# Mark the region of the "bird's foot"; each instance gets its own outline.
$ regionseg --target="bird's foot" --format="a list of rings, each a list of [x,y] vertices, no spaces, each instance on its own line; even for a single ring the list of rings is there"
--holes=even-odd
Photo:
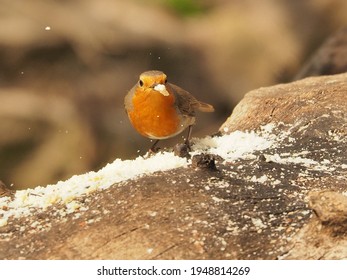
[[[146,158],[148,158],[154,155],[160,151],[161,149],[158,147],[152,148],[154,147],[150,148],[146,154],[143,156]]]
[[[176,156],[190,158],[190,156],[189,152],[192,150],[189,142],[185,141],[187,142],[185,142],[181,144],[176,144],[174,147],[174,155]]]

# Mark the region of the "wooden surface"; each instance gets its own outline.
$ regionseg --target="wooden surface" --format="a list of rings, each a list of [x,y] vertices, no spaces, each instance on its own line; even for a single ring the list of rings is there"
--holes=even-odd
[[[223,133],[238,130],[255,130],[268,123],[276,124],[273,134],[279,138],[276,145],[254,153],[251,157],[229,162],[213,155],[206,157],[216,164],[216,170],[195,158],[194,165],[165,172],[159,172],[117,184],[105,190],[101,190],[79,199],[84,208],[63,217],[55,215],[62,205],[57,205],[35,215],[18,219],[10,219],[7,225],[0,228],[0,259],[280,259],[287,258],[302,259],[347,258],[345,229],[346,213],[346,200],[343,192],[347,192],[347,139],[347,110],[346,106],[347,74],[335,76],[305,79],[294,83],[255,90],[247,94],[221,129]],[[327,198],[335,202],[337,196],[340,203],[331,208],[324,206]],[[277,154],[280,158],[293,157],[292,163],[275,160]],[[316,164],[306,164],[304,160],[310,160]],[[314,195],[322,190],[325,195]]]

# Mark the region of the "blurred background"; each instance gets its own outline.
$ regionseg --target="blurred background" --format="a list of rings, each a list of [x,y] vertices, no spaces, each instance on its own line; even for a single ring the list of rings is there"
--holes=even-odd
[[[69,178],[73,175],[98,169],[117,158],[130,159],[145,153],[151,144],[149,140],[137,134],[130,125],[123,107],[123,99],[128,90],[136,83],[141,72],[152,69],[161,70],[167,74],[170,82],[178,84],[201,100],[213,104],[217,111],[212,114],[199,114],[193,136],[199,137],[216,132],[246,92],[264,86],[291,81],[302,65],[325,39],[347,23],[347,0],[268,0],[264,1],[246,0],[116,0],[0,0],[0,179],[9,187],[18,189],[44,185]],[[182,139],[178,137],[161,142],[161,147],[170,146]]]

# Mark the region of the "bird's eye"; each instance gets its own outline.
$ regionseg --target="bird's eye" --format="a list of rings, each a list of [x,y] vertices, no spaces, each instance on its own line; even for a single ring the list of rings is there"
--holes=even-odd
[[[142,80],[139,80],[139,85],[141,86],[145,85],[144,84]]]

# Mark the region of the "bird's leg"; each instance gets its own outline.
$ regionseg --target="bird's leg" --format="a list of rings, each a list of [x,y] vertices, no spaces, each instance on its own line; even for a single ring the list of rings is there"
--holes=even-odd
[[[157,143],[158,145],[159,139],[158,139],[156,140],[155,140],[153,144],[149,150],[149,153],[154,154],[152,153],[157,153],[159,149],[159,148],[156,147]]]
[[[191,150],[190,141],[191,136],[192,132],[192,127],[194,126],[190,125],[188,128],[188,132],[187,137],[185,140],[184,144],[185,144],[189,151]]]

